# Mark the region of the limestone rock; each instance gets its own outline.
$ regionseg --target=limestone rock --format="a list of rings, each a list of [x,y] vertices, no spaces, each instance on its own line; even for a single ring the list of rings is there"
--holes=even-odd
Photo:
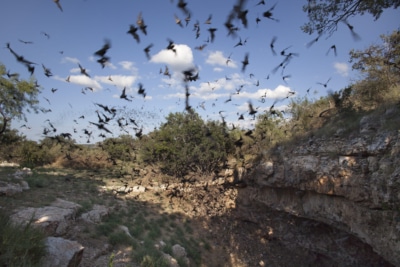
[[[368,244],[381,256],[396,266],[400,266],[400,213],[398,209],[400,201],[400,174],[399,131],[380,129],[383,119],[370,116],[366,116],[361,119],[359,134],[347,139],[342,139],[335,137],[325,139],[313,138],[312,142],[304,142],[295,147],[280,152],[280,156],[271,162],[267,161],[260,162],[250,173],[257,186],[242,193],[250,199],[241,201],[248,204],[253,200],[278,210],[282,210],[294,215],[322,222],[351,234]]]
[[[180,267],[176,259],[171,256],[172,255],[166,254],[164,252],[163,256],[162,256],[164,260],[168,263],[169,267]]]
[[[91,223],[100,223],[103,217],[107,216],[109,214],[109,210],[106,206],[100,205],[95,204],[92,210],[88,212],[82,214],[80,218],[85,221]]]
[[[9,196],[16,195],[14,194],[20,193],[24,190],[23,189],[19,184],[9,183],[7,183],[0,181],[0,196],[2,195]]]
[[[182,259],[188,266],[190,265],[190,261],[187,257],[187,253],[184,247],[183,247],[178,244],[176,244],[172,246],[172,254],[175,259]]]
[[[69,225],[75,218],[76,213],[80,205],[78,204],[60,199],[58,199],[49,206],[38,208],[29,207],[27,208],[23,208],[17,211],[11,216],[11,220],[15,223],[22,224],[26,224],[33,220],[33,225],[45,229],[47,234],[52,235],[59,236],[65,234]]]
[[[84,248],[82,245],[75,241],[68,240],[58,237],[48,237],[45,242],[47,247],[47,254],[45,257],[43,264],[44,267],[55,267],[53,266],[62,267],[75,267],[79,266],[83,256]]]
[[[137,193],[142,193],[146,191],[146,188],[143,186],[138,185],[133,187],[132,188],[132,192]]]
[[[174,257],[177,258],[183,258],[187,256],[187,253],[184,247],[183,247],[178,244],[176,244],[172,246],[172,252]]]

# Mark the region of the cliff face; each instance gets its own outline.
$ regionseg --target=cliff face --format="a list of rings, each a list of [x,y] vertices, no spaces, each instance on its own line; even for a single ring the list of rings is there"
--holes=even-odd
[[[400,125],[394,125],[399,121],[393,117],[398,115],[398,108],[391,108],[382,115],[378,116],[374,115],[364,116],[359,123],[359,131],[348,138],[333,137],[324,139],[315,137],[291,148],[278,148],[271,159],[262,161],[249,172],[245,179],[251,180],[254,186],[248,186],[241,194],[247,201],[264,204],[275,209],[284,211],[297,216],[311,219],[322,222],[351,234],[368,244],[380,255],[395,266],[400,266]]]

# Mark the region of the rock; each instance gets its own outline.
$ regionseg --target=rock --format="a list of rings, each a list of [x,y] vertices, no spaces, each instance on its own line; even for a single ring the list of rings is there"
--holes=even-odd
[[[123,231],[126,235],[132,238],[132,237],[129,231],[128,227],[124,226],[125,225],[119,225],[118,228]]]
[[[175,259],[182,259],[186,264],[188,266],[190,265],[190,261],[187,257],[187,253],[184,247],[183,247],[178,244],[176,244],[172,246],[172,254]]]
[[[138,185],[133,187],[132,188],[132,192],[137,193],[142,193],[146,191],[146,188],[144,186],[140,186]]]
[[[400,266],[400,223],[393,218],[400,218],[398,207],[400,200],[400,173],[399,132],[395,130],[387,130],[379,128],[381,119],[371,116],[364,116],[360,122],[360,133],[348,139],[333,138],[323,139],[315,138],[310,142],[304,142],[288,150],[282,150],[279,157],[268,163],[262,161],[252,169],[251,175],[257,185],[242,192],[243,198],[242,203],[251,204],[252,200],[278,210],[284,211],[293,215],[322,222],[351,234],[372,247],[374,251],[395,266]]]
[[[52,235],[59,236],[65,234],[69,225],[75,218],[76,213],[80,205],[78,204],[60,199],[58,199],[49,206],[39,208],[35,208],[31,207],[21,209],[11,215],[11,219],[14,223],[21,224],[26,224],[32,221],[34,226],[40,227],[44,229],[47,234]]]
[[[16,195],[14,194],[20,193],[24,190],[23,189],[19,184],[7,183],[0,181],[0,196],[2,195],[9,196]]]
[[[32,174],[32,172],[30,168],[28,168],[25,167],[21,170],[19,170],[14,173],[14,177],[17,179],[21,179],[25,176],[31,176]]]
[[[176,259],[171,256],[172,255],[166,254],[164,253],[162,256],[165,261],[167,262],[169,267],[180,267]]]
[[[22,181],[21,180],[20,185],[23,191],[24,190],[29,190],[30,189],[29,185],[26,181]]]
[[[102,205],[99,205],[95,204],[92,210],[88,212],[82,214],[80,218],[86,222],[93,223],[100,223],[103,217],[107,216],[109,213],[109,209],[106,207]]]
[[[21,166],[17,163],[15,163],[4,161],[0,163],[0,167],[18,167]]]
[[[172,246],[172,251],[173,257],[178,258],[183,258],[187,256],[187,253],[184,247],[183,247],[178,244],[176,244]]]
[[[380,122],[379,121],[376,117],[372,116],[368,115],[370,116],[365,116],[361,118],[360,123],[360,134],[367,134],[372,133],[377,131],[380,126]]]
[[[75,267],[79,266],[80,262],[81,262],[84,250],[83,246],[77,242],[68,240],[58,237],[48,237],[45,242],[47,247],[47,254],[44,259],[42,266],[47,267]]]

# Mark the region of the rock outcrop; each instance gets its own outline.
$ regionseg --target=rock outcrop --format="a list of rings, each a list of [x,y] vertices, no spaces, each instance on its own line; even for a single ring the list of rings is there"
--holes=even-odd
[[[379,118],[368,116],[361,118],[359,132],[346,139],[337,137],[327,139],[317,138],[312,138],[290,149],[281,147],[277,149],[271,157],[261,162],[250,171],[245,178],[254,185],[241,190],[239,197],[242,201],[262,203],[275,209],[284,211],[294,215],[322,222],[351,234],[368,244],[380,255],[395,266],[400,266],[400,129],[388,130],[390,123],[390,114]]]
[[[32,226],[40,227],[45,230],[48,235],[57,236],[64,235],[67,231],[71,221],[75,220],[75,217],[80,205],[75,203],[60,199],[58,199],[49,206],[42,207],[38,208],[29,207],[20,209],[13,214],[12,213],[11,220],[18,224],[26,224],[32,222]]]
[[[47,237],[45,242],[47,247],[47,254],[43,261],[43,267],[52,267],[56,266],[61,267],[75,267],[79,266],[83,256],[84,248],[82,245],[75,241],[67,240],[60,237]]]

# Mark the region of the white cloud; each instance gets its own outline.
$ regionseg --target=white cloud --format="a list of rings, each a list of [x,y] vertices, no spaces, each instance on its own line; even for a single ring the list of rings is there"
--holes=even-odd
[[[273,99],[286,98],[289,94],[291,91],[289,87],[282,85],[278,85],[274,90],[268,89],[263,89],[266,94],[266,98]]]
[[[212,65],[223,66],[233,68],[237,68],[237,63],[232,60],[229,61],[227,65],[227,62],[228,58],[224,56],[222,51],[214,51],[210,52],[206,60],[206,63]]]
[[[112,75],[110,76],[95,76],[94,79],[102,83],[113,85],[119,88],[128,87],[132,87],[133,84],[137,81],[138,77],[139,76],[131,75]]]
[[[128,61],[122,61],[117,63],[120,65],[121,65],[124,70],[132,71],[132,72],[136,73],[138,71],[134,64],[134,62]]]
[[[181,72],[190,68],[194,68],[194,60],[192,51],[190,47],[184,44],[175,44],[175,47],[176,53],[168,49],[164,49],[152,56],[150,62],[157,63],[163,63],[168,65],[171,71],[176,72]]]
[[[80,69],[78,68],[72,68],[71,70],[70,68],[70,73],[80,73]]]
[[[341,76],[346,77],[348,76],[349,72],[349,66],[345,63],[335,62],[334,65],[335,70],[336,68],[336,72],[340,74]]]
[[[78,64],[80,62],[77,58],[67,57],[63,57],[61,61],[61,63],[65,63],[69,62],[71,63]]]
[[[69,83],[71,83],[81,85],[85,87],[90,87],[97,91],[103,88],[102,87],[96,80],[95,80],[88,77],[84,75],[70,75],[69,78]]]

